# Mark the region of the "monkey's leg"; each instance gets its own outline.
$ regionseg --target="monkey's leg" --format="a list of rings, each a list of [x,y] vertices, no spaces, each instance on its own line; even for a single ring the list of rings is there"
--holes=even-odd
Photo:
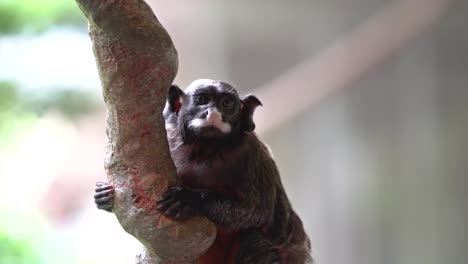
[[[277,251],[273,246],[271,242],[264,238],[260,230],[256,228],[252,228],[245,230],[241,231],[241,239],[240,243],[239,252],[234,263],[239,264],[280,264],[280,258]]]
[[[98,209],[100,209],[104,210],[108,212],[112,212],[113,201],[114,195],[114,190],[113,186],[109,183],[105,182],[97,182],[96,185],[94,199]]]

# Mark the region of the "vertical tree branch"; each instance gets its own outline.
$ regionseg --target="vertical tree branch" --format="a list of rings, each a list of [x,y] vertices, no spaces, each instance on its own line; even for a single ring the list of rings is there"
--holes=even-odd
[[[105,167],[108,175],[116,190],[114,211],[122,227],[129,233],[137,238],[145,247],[144,253],[137,259],[137,263],[193,263],[212,243],[216,233],[214,225],[205,218],[194,218],[182,223],[169,220],[156,211],[156,201],[167,187],[175,183],[175,169],[169,151],[162,112],[168,90],[177,72],[177,53],[169,35],[159,22],[148,5],[142,0],[75,0],[89,21],[89,30],[101,80],[104,98],[107,106],[107,133]]]

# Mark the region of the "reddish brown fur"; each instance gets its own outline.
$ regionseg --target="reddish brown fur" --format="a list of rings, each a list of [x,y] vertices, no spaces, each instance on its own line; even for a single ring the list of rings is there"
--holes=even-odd
[[[238,232],[229,231],[218,227],[216,239],[213,244],[204,255],[201,256],[196,264],[221,264],[219,263],[228,264],[234,264],[235,256],[237,255],[239,248],[239,241],[240,237]]]

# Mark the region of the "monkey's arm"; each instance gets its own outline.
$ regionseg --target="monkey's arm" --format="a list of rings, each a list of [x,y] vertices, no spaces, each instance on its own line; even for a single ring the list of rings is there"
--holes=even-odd
[[[222,192],[199,190],[194,190],[179,186],[169,189],[163,197],[158,202],[157,209],[169,217],[179,220],[183,220],[196,215],[204,215],[217,224],[232,229],[243,229],[251,227],[260,227],[270,222],[273,217],[276,198],[276,179],[280,179],[276,166],[272,160],[266,159],[259,162],[246,178],[249,179],[239,189],[233,190],[236,194],[235,196]]]
[[[232,229],[243,229],[251,227],[260,227],[270,224],[274,217],[278,186],[281,186],[279,171],[267,147],[252,133],[247,133],[245,139],[239,147],[236,156],[224,159],[224,168],[230,168],[228,173],[235,173],[236,182],[224,192],[218,191],[214,188],[207,190],[193,190],[183,187],[174,187],[168,190],[158,202],[157,210],[169,217],[179,220],[183,220],[195,215],[201,215],[206,216],[212,221],[219,225]],[[222,184],[222,179],[226,175],[216,175],[220,178],[217,182]]]

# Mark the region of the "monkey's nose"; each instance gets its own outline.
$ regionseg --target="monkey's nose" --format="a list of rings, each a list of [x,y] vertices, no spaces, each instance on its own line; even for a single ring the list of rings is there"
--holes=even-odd
[[[209,109],[207,114],[206,119],[208,122],[217,122],[222,121],[222,114],[216,109],[213,110]]]

